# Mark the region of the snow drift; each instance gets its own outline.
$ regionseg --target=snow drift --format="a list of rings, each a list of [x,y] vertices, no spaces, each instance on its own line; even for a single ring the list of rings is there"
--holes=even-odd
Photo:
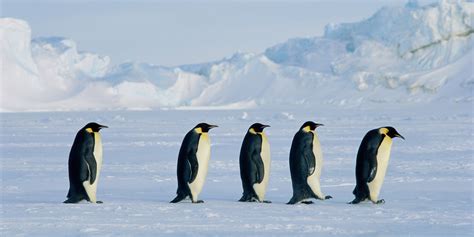
[[[472,102],[472,91],[474,84],[472,68],[473,55],[472,50],[474,29],[473,22],[474,2],[461,2],[442,1],[424,7],[411,2],[402,7],[382,8],[371,17],[360,22],[328,25],[322,37],[292,39],[269,48],[262,53],[237,53],[230,57],[214,62],[170,68],[145,63],[129,62],[111,66],[109,57],[78,51],[74,41],[59,37],[44,37],[31,40],[31,31],[27,23],[21,20],[6,18],[0,19],[2,72],[1,85],[1,111],[109,109],[151,109],[161,107],[194,106],[235,107],[310,105],[315,106],[331,105],[370,106],[380,103],[413,103],[424,104],[434,101],[453,102]]]

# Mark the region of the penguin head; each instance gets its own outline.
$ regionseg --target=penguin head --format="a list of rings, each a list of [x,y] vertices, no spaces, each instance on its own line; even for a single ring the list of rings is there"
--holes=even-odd
[[[403,139],[404,141],[405,139],[401,134],[400,135],[396,129],[390,126],[386,126],[388,127],[383,127],[380,129],[381,133],[386,135],[390,137],[391,138],[398,137]]]
[[[194,128],[194,130],[198,133],[205,133],[209,132],[209,130],[213,128],[218,127],[217,125],[212,125],[205,123],[201,123],[197,124]]]
[[[99,124],[94,122],[91,122],[87,124],[84,128],[87,131],[91,133],[92,132],[99,132],[100,130],[100,129],[104,128],[108,128],[108,126],[102,125]]]
[[[255,123],[251,125],[248,131],[255,134],[258,133],[262,133],[263,131],[266,127],[270,127],[270,125],[266,125],[259,123]]]
[[[320,126],[324,126],[323,124],[315,123],[311,121],[308,121],[306,122],[302,125],[300,129],[306,131],[306,132],[313,131],[318,127]]]

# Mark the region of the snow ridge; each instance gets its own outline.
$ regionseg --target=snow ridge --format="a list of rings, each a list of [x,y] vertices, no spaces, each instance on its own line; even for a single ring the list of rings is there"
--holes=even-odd
[[[152,109],[162,107],[230,107],[234,108],[262,106],[335,106],[376,106],[382,103],[416,103],[421,105],[435,101],[448,103],[471,102],[473,85],[472,54],[474,27],[473,22],[474,2],[442,0],[438,3],[422,6],[412,0],[404,6],[382,8],[369,18],[360,22],[327,25],[323,37],[295,38],[269,48],[262,53],[237,53],[228,58],[208,63],[180,66],[171,68],[144,63],[128,62],[112,66],[109,57],[86,52],[79,52],[74,41],[60,37],[42,37],[31,40],[31,30],[25,21],[8,18],[0,18],[2,72],[1,87],[1,111],[76,110],[99,109]]]

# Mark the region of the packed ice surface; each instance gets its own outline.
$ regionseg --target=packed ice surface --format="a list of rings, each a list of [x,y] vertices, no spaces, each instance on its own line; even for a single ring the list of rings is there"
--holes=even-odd
[[[0,109],[4,111],[35,111],[101,109],[154,109],[162,107],[226,107],[241,108],[296,105],[358,106],[362,104],[396,103],[425,103],[442,101],[472,103],[473,78],[473,42],[474,28],[472,18],[474,14],[474,3],[470,1],[442,1],[421,7],[412,1],[404,6],[386,7],[381,9],[368,19],[353,23],[328,24],[324,36],[309,38],[296,38],[271,47],[260,53],[237,53],[228,58],[202,64],[167,67],[139,62],[127,62],[112,66],[109,57],[79,51],[74,40],[58,37],[42,37],[31,40],[29,23],[16,19],[0,18],[1,51],[3,71],[1,80],[2,90]]]
[[[472,157],[474,146],[472,112],[468,107],[432,107],[412,109],[388,108],[384,110],[344,109],[322,110],[311,109],[267,110],[262,109],[240,110],[167,110],[145,111],[1,113],[2,130],[0,143],[2,174],[0,236],[326,236],[473,236],[473,179],[474,169]],[[103,140],[104,160],[97,196],[104,204],[81,203],[73,205],[63,204],[68,190],[67,165],[68,154],[76,132],[89,121],[95,121],[110,127],[101,131]],[[324,165],[321,180],[322,192],[335,198],[310,205],[286,205],[292,194],[288,158],[292,137],[305,120],[312,120],[326,125],[317,129],[322,146]],[[380,196],[387,202],[381,206],[367,203],[356,205],[345,204],[353,199],[355,157],[361,140],[368,130],[387,125],[394,126],[407,140],[394,139],[389,167]],[[175,204],[168,203],[175,197],[177,156],[183,136],[196,124],[203,121],[220,126],[210,132],[212,147],[208,176],[200,197],[206,202],[202,204],[181,203]],[[272,168],[266,197],[271,203],[238,203],[242,190],[239,173],[238,158],[241,143],[247,129],[254,121],[272,125],[266,130],[271,146]]]
[[[170,67],[134,62],[112,65],[109,57],[80,51],[73,40],[60,37],[31,38],[31,29],[26,21],[7,18],[0,19],[1,94],[0,111],[44,111],[33,113],[1,113],[0,150],[1,179],[0,236],[202,236],[206,235],[225,236],[330,236],[473,236],[473,200],[473,85],[473,3],[465,1],[445,1],[421,7],[411,1],[407,6],[383,8],[362,22],[327,25],[325,36],[310,38],[298,38],[270,47],[262,53],[237,53],[228,58],[208,63]],[[67,164],[68,154],[76,132],[91,120],[111,127],[103,130],[104,162],[97,196],[104,204],[63,205],[68,189]],[[311,205],[285,205],[292,195],[288,156],[293,135],[306,119],[327,125],[318,129],[324,156],[322,192],[335,198]],[[382,205],[347,205],[353,198],[355,158],[360,141],[368,130],[387,125],[394,126],[407,140],[394,140],[388,172],[380,196],[387,201]],[[190,203],[169,204],[176,191],[176,158],[184,134],[201,121],[220,125],[211,132],[212,154],[207,180],[200,198],[205,200],[204,204],[195,205]],[[271,147],[272,167],[267,195],[272,204],[236,202],[241,195],[238,159],[240,145],[247,128],[254,122],[270,124],[267,132]]]

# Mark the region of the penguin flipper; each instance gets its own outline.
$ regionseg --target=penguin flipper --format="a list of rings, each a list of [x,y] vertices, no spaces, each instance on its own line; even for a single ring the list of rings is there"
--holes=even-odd
[[[376,175],[377,170],[377,166],[376,165],[372,167],[370,171],[370,174],[367,181],[368,183],[372,182]]]
[[[94,157],[92,156],[86,156],[85,159],[87,163],[88,173],[88,178],[87,176],[85,180],[84,178],[84,181],[88,179],[91,185],[94,184],[95,180],[96,180],[97,168],[97,164]]]
[[[363,176],[367,177],[367,183],[371,183],[376,176],[377,170],[377,149],[372,149],[369,151],[368,160],[368,169],[366,175]]]
[[[192,183],[195,179],[197,175],[199,167],[197,157],[196,155],[197,149],[193,151],[193,149],[190,149],[192,150],[188,153],[188,157],[187,162],[189,166],[190,170],[189,178],[188,183]]]
[[[316,168],[316,160],[313,151],[313,147],[312,141],[314,136],[312,133],[305,139],[304,140],[304,146],[303,148],[304,164],[307,166],[302,170],[307,171],[307,176],[310,176],[315,172]]]
[[[366,178],[365,182],[368,183],[372,182],[375,177],[376,177],[377,169],[377,155],[378,149],[383,140],[385,135],[382,135],[379,139],[375,139],[370,141],[367,145],[367,150],[365,155],[364,155],[368,166],[364,166],[363,173],[362,177]]]
[[[89,179],[91,185],[95,182],[96,178],[97,170],[97,163],[93,154],[94,146],[93,133],[92,136],[86,136],[84,143],[81,150],[82,150],[83,159],[86,161],[88,173],[86,178],[81,175],[81,182],[83,182]]]
[[[260,183],[263,181],[264,175],[264,166],[263,161],[258,150],[253,150],[250,156],[251,160],[251,170],[253,171],[251,176],[252,178],[252,183]]]

